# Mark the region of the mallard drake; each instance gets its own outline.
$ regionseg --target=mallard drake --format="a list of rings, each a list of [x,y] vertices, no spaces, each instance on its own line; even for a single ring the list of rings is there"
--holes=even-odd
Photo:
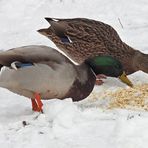
[[[121,40],[117,32],[109,25],[102,22],[89,19],[81,18],[67,19],[63,19],[45,18],[50,24],[51,25],[49,28],[43,29],[38,30],[38,32],[52,40],[56,45],[57,47],[63,51],[76,62],[78,63],[82,63],[86,58],[96,55],[110,55],[116,58],[121,62],[124,67],[126,74],[130,74],[136,71],[141,70],[147,73],[148,73],[148,54],[145,54],[137,50],[136,50],[129,46]]]
[[[118,77],[125,83],[130,86],[132,86],[132,84],[128,79],[123,71],[122,65],[119,61],[115,59],[110,56],[98,56],[91,58],[86,59],[82,64],[78,65],[73,64],[69,59],[62,54],[56,50],[50,47],[44,46],[31,45],[29,46],[20,47],[0,52],[0,66],[1,70],[0,75],[0,87],[6,88],[11,91],[18,94],[26,97],[31,98],[32,104],[32,109],[35,111],[42,111],[42,105],[41,99],[50,99],[55,98],[62,99],[70,97],[74,101],[78,101],[83,99],[87,97],[92,91],[95,84],[96,79],[96,75],[101,73],[113,77]]]

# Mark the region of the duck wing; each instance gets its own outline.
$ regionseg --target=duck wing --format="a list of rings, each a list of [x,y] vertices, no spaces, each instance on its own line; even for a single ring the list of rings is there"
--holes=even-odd
[[[11,66],[12,63],[18,61],[16,62],[25,63],[48,63],[52,62],[59,63],[66,61],[66,62],[70,62],[70,60],[63,55],[61,53],[54,49],[50,47],[45,46],[29,45],[31,46],[26,46],[15,48],[5,51],[1,51],[0,54],[0,66]]]
[[[8,89],[13,92],[27,97],[32,98],[34,93],[32,92],[37,92],[41,94],[42,99],[59,98],[63,98],[71,87],[77,76],[77,74],[74,66],[70,60],[60,53],[52,48],[46,46],[42,46],[30,45],[32,46],[27,46],[11,49],[7,51],[0,52],[0,62],[1,66],[7,66],[1,70],[0,77],[0,87],[3,87]],[[26,67],[28,68],[23,68]]]
[[[115,43],[120,42],[122,42],[118,34],[114,28],[109,25],[102,22],[89,19],[82,18],[66,19],[49,18],[45,18],[50,24],[51,25],[48,29],[48,34],[54,34],[59,37],[60,37],[61,41],[65,42],[65,43],[69,41],[70,42],[78,41],[78,40],[90,42],[97,39],[101,41],[103,38],[107,38],[111,41]],[[40,33],[43,33],[43,29],[39,30]],[[65,40],[62,39],[64,38]],[[45,29],[44,31],[46,31]]]

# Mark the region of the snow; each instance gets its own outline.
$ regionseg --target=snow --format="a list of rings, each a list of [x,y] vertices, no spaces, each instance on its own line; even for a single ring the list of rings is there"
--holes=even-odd
[[[146,148],[148,144],[148,112],[137,110],[115,109],[108,110],[105,108],[108,98],[104,101],[100,100],[103,93],[107,91],[114,91],[119,88],[123,88],[127,87],[116,79],[108,78],[102,86],[95,87],[91,95],[86,99],[80,102],[74,102],[69,98],[63,100],[53,99],[48,101],[44,101],[44,114],[37,113],[32,111],[30,100],[15,94],[5,89],[0,88],[0,144],[2,148],[40,148],[38,147],[47,148],[99,148]],[[10,48],[32,44],[41,44],[54,47],[56,48],[54,44],[47,39],[35,31],[41,28],[45,28],[49,24],[42,18],[47,17],[60,17],[64,18],[85,17],[102,21],[109,24],[115,28],[124,41],[133,47],[140,50],[145,53],[148,53],[148,40],[147,36],[148,28],[148,0],[143,0],[139,1],[135,0],[120,0],[120,2],[117,0],[86,0],[53,0],[8,0],[10,1],[0,0],[0,26],[1,30],[0,37],[0,49],[5,50]],[[129,76],[134,84],[139,84],[148,83],[148,75],[140,71]],[[123,29],[119,21],[119,20],[122,22]]]

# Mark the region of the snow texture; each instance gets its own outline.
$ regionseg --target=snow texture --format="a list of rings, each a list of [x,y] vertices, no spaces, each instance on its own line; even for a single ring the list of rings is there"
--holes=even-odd
[[[70,98],[63,100],[53,99],[48,101],[44,101],[44,114],[36,113],[31,110],[31,104],[29,99],[12,93],[5,89],[0,88],[0,147],[5,148],[83,148],[146,148],[148,144],[148,112],[122,109],[116,109],[108,110],[101,108],[107,102],[92,101],[93,95],[80,102],[73,103]],[[44,17],[56,17],[65,18],[84,17],[99,20],[109,24],[115,28],[121,37],[123,41],[135,48],[140,50],[145,53],[148,53],[148,40],[147,36],[148,28],[148,0],[143,0],[139,1],[135,0],[87,0],[20,0],[0,0],[0,49],[5,50],[20,46],[34,44],[51,46],[56,48],[54,44],[50,41],[36,32],[39,28],[44,28],[49,25],[44,19]],[[109,90],[113,91],[121,87],[127,87],[116,79],[108,78],[102,86],[95,87],[93,93],[98,95],[98,101],[101,94]],[[130,75],[131,80],[136,84],[148,83],[148,75],[140,71]]]

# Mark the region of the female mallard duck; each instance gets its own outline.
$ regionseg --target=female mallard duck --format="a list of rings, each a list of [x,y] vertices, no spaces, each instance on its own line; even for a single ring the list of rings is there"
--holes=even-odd
[[[38,30],[38,32],[44,35],[53,41],[59,49],[63,50],[64,52],[76,62],[81,63],[87,58],[96,55],[110,55],[116,58],[121,62],[124,67],[125,73],[130,74],[136,71],[141,70],[147,73],[148,73],[148,54],[141,53],[140,51],[134,49],[123,42],[122,41],[116,31],[110,26],[104,23],[97,21],[83,18],[67,19],[59,19],[45,18],[50,24],[52,26],[48,27],[50,28]]]
[[[0,52],[0,66],[1,70],[0,75],[0,87],[6,88],[11,91],[29,98],[31,98],[32,104],[32,109],[35,111],[42,111],[42,105],[41,98],[46,100],[47,99],[57,98],[62,99],[70,97],[74,101],[78,101],[83,99],[87,97],[91,92],[95,84],[96,79],[96,75],[101,73],[113,77],[117,77],[121,79],[125,83],[130,86],[132,86],[132,84],[128,79],[123,71],[121,63],[117,60],[109,56],[98,56],[91,58],[85,60],[82,64],[78,65],[74,65],[69,59],[59,52],[52,48],[45,46],[41,46],[31,45],[33,46],[28,46],[16,48],[6,51]]]

